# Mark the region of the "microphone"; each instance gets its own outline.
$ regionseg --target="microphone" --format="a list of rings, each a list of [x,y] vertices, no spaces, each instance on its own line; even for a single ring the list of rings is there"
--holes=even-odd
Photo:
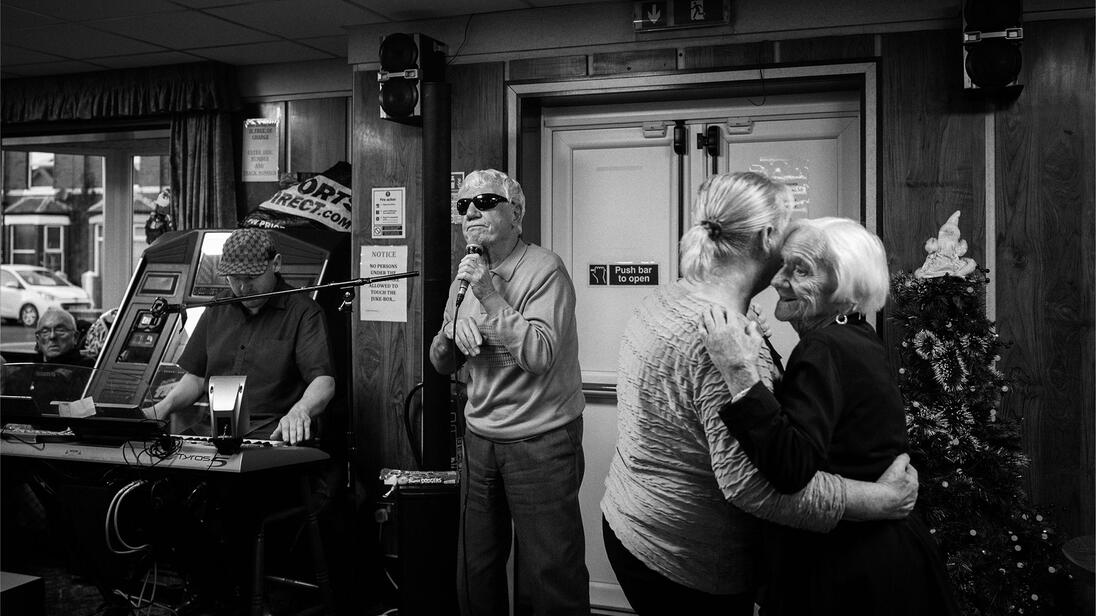
[[[455,300],[455,308],[459,307],[462,303],[469,287],[469,280],[461,280],[460,285]],[[468,244],[466,251],[466,255],[474,254],[478,255],[482,255],[483,253],[482,247],[477,244]]]

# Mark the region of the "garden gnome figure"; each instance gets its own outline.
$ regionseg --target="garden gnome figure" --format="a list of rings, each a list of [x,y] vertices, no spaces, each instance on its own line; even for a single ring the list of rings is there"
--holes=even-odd
[[[945,276],[965,277],[976,269],[977,265],[974,259],[963,257],[967,250],[967,242],[962,239],[958,224],[961,211],[956,211],[939,230],[937,237],[928,239],[924,247],[928,254],[924,264],[913,273],[916,278],[933,278]]]

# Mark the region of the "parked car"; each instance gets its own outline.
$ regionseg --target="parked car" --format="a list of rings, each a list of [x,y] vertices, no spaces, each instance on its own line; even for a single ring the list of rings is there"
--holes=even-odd
[[[69,311],[93,308],[93,303],[86,291],[46,268],[28,265],[6,264],[0,266],[0,318],[16,320],[29,328],[36,326],[40,315],[51,306],[59,306]]]

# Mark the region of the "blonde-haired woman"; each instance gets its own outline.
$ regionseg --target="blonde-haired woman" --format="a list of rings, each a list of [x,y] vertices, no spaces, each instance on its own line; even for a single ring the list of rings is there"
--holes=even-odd
[[[819,473],[795,495],[781,495],[761,477],[719,418],[718,411],[731,401],[731,393],[705,351],[698,324],[711,306],[744,315],[752,297],[764,288],[781,263],[778,249],[793,204],[789,188],[756,173],[730,173],[711,177],[699,189],[692,216],[697,223],[684,234],[680,244],[682,279],[660,289],[639,304],[625,330],[620,350],[618,389],[618,438],[602,502],[604,540],[609,560],[632,607],[639,614],[703,613],[752,616],[757,581],[755,562],[760,518],[816,531],[832,530],[842,518],[902,518],[916,499],[916,475],[903,455],[874,483],[846,480],[833,474]],[[768,355],[755,354],[755,359],[767,362]],[[759,372],[767,380],[767,363]]]
[[[807,485],[819,470],[861,480],[875,477],[897,456],[906,452],[905,414],[901,395],[888,367],[884,347],[865,317],[883,307],[890,284],[884,249],[879,238],[854,221],[840,218],[795,221],[781,246],[782,267],[771,281],[780,298],[774,316],[792,324],[801,338],[773,395],[765,385],[752,360],[760,348],[761,334],[740,317],[715,308],[704,316],[705,343],[735,398],[719,415],[763,474],[780,492],[795,493]],[[840,523],[827,534],[770,526],[765,531],[765,551],[772,570],[764,602],[766,613],[778,616],[819,615],[912,616],[957,614],[936,543],[915,514],[906,519],[861,523]]]

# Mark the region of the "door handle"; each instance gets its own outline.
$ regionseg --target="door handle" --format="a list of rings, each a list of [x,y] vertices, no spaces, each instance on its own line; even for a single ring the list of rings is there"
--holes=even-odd
[[[697,149],[704,150],[709,156],[714,158],[719,156],[721,136],[719,127],[714,125],[708,127],[705,133],[697,135]]]
[[[721,134],[718,126],[713,125],[708,127],[704,134],[697,134],[697,148],[705,151],[711,160],[711,174],[714,175],[718,173],[718,158],[720,151]]]

